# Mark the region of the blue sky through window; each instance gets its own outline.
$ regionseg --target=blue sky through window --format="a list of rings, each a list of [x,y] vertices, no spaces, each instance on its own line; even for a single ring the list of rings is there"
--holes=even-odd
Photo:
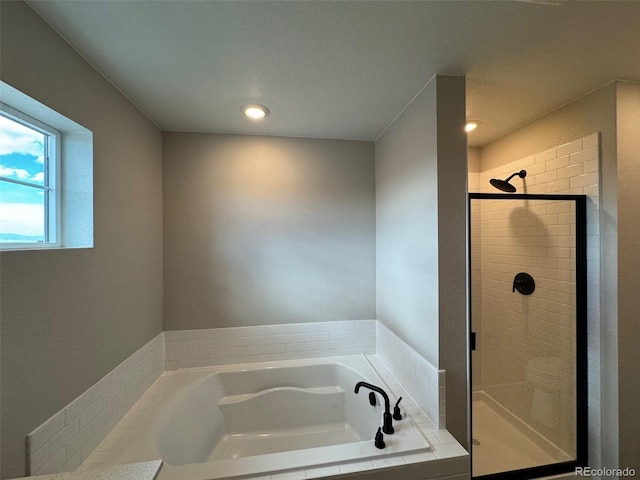
[[[35,185],[44,185],[45,179],[44,159],[46,135],[38,131],[4,116],[0,115],[0,177],[26,182]],[[42,242],[45,238],[45,191],[40,188],[22,185],[0,180],[0,242]]]

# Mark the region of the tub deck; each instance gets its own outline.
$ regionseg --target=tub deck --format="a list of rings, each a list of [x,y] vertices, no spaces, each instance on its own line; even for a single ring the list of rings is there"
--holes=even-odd
[[[403,420],[394,422],[396,433],[384,436],[386,449],[375,449],[373,438],[382,421],[382,400],[379,396],[376,408],[369,406],[368,391],[361,391],[359,395],[352,393],[355,382],[363,380],[380,386],[392,394],[389,388],[363,355],[346,356],[218,367],[204,367],[165,372],[84,463],[83,467],[124,464],[162,458],[165,463],[158,479],[203,479],[236,478],[313,468],[334,472],[344,465],[358,463],[370,465],[376,462],[387,464],[406,463],[406,459],[437,459],[424,431],[405,413]],[[280,379],[283,367],[313,367],[315,375],[309,375],[303,368],[292,381]],[[334,379],[327,378],[327,364],[340,364],[339,375],[348,377],[335,384]],[[211,375],[218,376],[220,384],[229,383],[215,402],[209,395],[221,386],[211,383]],[[452,439],[448,456],[467,456],[464,450]],[[292,404],[312,406],[308,411],[283,407]],[[401,402],[411,410],[416,408],[409,397]],[[275,388],[268,378],[270,373],[281,385]],[[184,441],[195,432],[198,442]],[[199,419],[192,419],[194,410],[205,416]],[[422,413],[419,419],[435,429]],[[213,415],[219,415],[216,426],[211,422]],[[198,388],[207,395],[193,395]],[[174,437],[166,441],[168,431]],[[234,378],[233,374],[238,372],[243,374]]]

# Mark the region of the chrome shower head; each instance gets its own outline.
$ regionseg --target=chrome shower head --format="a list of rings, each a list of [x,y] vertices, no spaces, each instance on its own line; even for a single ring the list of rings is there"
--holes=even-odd
[[[505,192],[512,193],[516,192],[516,187],[509,183],[510,179],[517,175],[521,178],[526,178],[526,173],[525,169],[520,171],[515,173],[510,176],[505,180],[495,179],[491,179],[490,182],[491,185],[500,190]]]

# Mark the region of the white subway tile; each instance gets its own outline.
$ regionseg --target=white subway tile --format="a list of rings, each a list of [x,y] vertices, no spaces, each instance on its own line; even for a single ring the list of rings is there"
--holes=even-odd
[[[32,474],[39,470],[49,459],[50,457],[49,443],[48,442],[43,445],[36,451],[29,456],[29,468],[27,473]]]
[[[338,341],[334,340],[328,340],[330,341],[325,341],[321,342],[321,348],[324,350],[334,349],[338,348]]]
[[[319,323],[308,323],[303,325],[303,332],[307,333],[320,332],[321,330],[321,324]]]
[[[82,446],[80,450],[83,460],[87,458],[97,446],[101,442],[105,435],[101,430],[96,430]]]
[[[363,471],[370,470],[374,469],[374,464],[370,461],[365,461],[361,462],[357,462],[339,465],[340,470],[343,474]]]
[[[600,187],[597,183],[593,185],[588,185],[584,187],[582,187],[582,193],[587,196],[588,196],[591,201],[597,202],[600,195]],[[587,209],[588,207],[589,203],[588,205],[587,203]]]
[[[59,413],[38,429],[50,429],[51,422],[55,421],[59,422],[60,414],[67,424],[49,440],[50,453],[54,455],[41,467],[40,472],[50,472],[75,468],[83,458],[81,450],[87,451],[87,443],[94,437],[101,440],[110,428],[117,422],[130,406],[161,373],[164,367],[164,349],[163,345],[165,336],[161,333],[132,355],[75,400],[68,405]]]
[[[65,413],[64,410],[59,412],[48,420],[42,425],[28,435],[30,451],[34,452],[56,435],[62,430],[65,424]]]
[[[270,480],[304,480],[307,478],[306,473],[303,469],[298,471],[287,472],[270,475]]]
[[[599,136],[598,132],[583,138],[583,149],[585,149],[593,147],[597,147],[599,143]]]
[[[436,436],[440,442],[440,443],[444,444],[449,443],[457,443],[457,441],[453,436],[451,433],[446,430],[440,430],[435,433]]]
[[[306,351],[315,351],[320,350],[320,341],[314,341],[303,344],[303,350]]]
[[[598,172],[599,168],[599,162],[597,158],[595,159],[586,161],[582,163],[583,169],[583,173],[585,173]]]
[[[269,325],[265,328],[267,329],[267,334],[270,335],[281,335],[285,333],[285,326],[283,325]]]
[[[373,460],[373,464],[375,468],[386,468],[396,466],[405,465],[406,463],[404,457],[400,456],[393,456],[375,460]]]
[[[563,168],[569,166],[569,155],[565,155],[555,159],[549,160],[545,163],[546,171],[555,170]]]
[[[416,453],[412,454],[404,455],[405,462],[409,464],[410,463],[417,463],[431,461],[437,459],[437,458],[433,452],[425,452],[421,453]]]
[[[543,173],[547,171],[547,162],[542,162],[531,165],[526,168],[527,176],[524,180],[530,181],[529,180],[536,175]],[[503,177],[498,178],[505,178],[509,176],[512,172]],[[489,186],[488,188],[494,188]],[[517,169],[517,167],[514,168]]]
[[[303,333],[303,328],[301,324],[291,324],[289,325],[285,325],[284,328],[284,333],[289,334],[294,334]]]
[[[187,332],[185,331],[166,331],[165,334],[165,341],[176,341],[186,340],[187,338]]]
[[[566,154],[567,153],[562,153],[561,155],[557,155],[557,152],[556,147],[554,147],[539,153],[535,155],[536,161],[536,163],[546,162],[547,161]]]
[[[557,173],[558,172],[554,170],[539,174],[534,177],[534,180],[536,184],[544,184],[548,182],[554,181],[558,179]]]
[[[337,329],[342,331],[347,330],[355,330],[355,325],[353,321],[340,321],[342,322],[338,322],[338,327]]]
[[[325,332],[330,331],[334,331],[338,329],[337,326],[338,322],[323,322],[321,325],[321,331]]]
[[[51,452],[57,452],[73,438],[79,431],[79,418],[76,418],[73,422],[64,427],[58,434],[51,439],[49,443]]]
[[[243,331],[241,336],[250,335],[254,335],[258,336],[262,335],[266,335],[267,330],[267,326],[262,325],[264,326],[260,326],[246,327]]]
[[[517,160],[516,165],[516,169],[525,169],[530,166],[532,166],[536,163],[536,159],[535,155],[533,155]]]
[[[349,333],[357,334],[361,333],[356,331],[351,332],[343,331],[334,331],[332,332],[326,332],[324,333],[329,333],[329,338],[325,339],[337,340],[346,339]],[[314,341],[318,339],[314,337]]]
[[[306,470],[307,478],[310,479],[326,477],[334,475],[338,475],[341,473],[339,466],[335,465],[334,466],[322,467],[314,468]]]
[[[178,370],[179,366],[179,361],[166,361],[165,364],[165,369],[169,371]]]
[[[239,345],[239,340],[242,338],[249,338],[245,336],[239,336],[237,337],[233,337],[223,338],[216,342],[212,346],[211,342],[206,342],[208,341],[203,342],[204,344],[201,348],[212,348],[216,346],[223,347],[223,348],[230,347],[234,347]]]
[[[251,346],[255,345],[260,344],[260,337],[250,336],[246,336],[238,338],[238,346]]]
[[[66,417],[65,419],[67,424],[71,423],[75,418],[79,417],[82,412],[91,404],[90,392],[85,392],[69,404],[66,408]]]
[[[598,149],[597,147],[591,147],[593,148],[588,148],[584,150],[578,151],[570,155],[570,164],[580,164],[585,162],[597,160],[599,156]]]
[[[70,456],[68,452],[66,452],[67,456],[67,460],[63,466],[61,471],[68,472],[74,471],[82,464],[82,459],[81,452],[78,451],[74,454]]]
[[[562,156],[577,152],[583,149],[582,137],[579,139],[575,140],[566,144],[557,147],[557,156]]]
[[[42,467],[34,472],[36,475],[40,475],[57,473],[61,470],[64,465],[66,461],[66,456],[64,447],[48,459],[48,460]]]
[[[371,330],[375,328],[374,325],[374,321],[370,320],[360,320],[355,322],[355,328],[358,330]]]
[[[562,168],[557,171],[557,179],[561,179],[573,177],[583,174],[582,167],[582,163],[573,164],[573,165]]]
[[[592,172],[585,174],[570,179],[571,188],[579,187],[583,187],[593,185],[598,185],[598,172]]]

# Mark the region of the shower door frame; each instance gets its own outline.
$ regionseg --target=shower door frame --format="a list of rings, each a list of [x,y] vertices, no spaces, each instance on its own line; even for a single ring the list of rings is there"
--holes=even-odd
[[[468,193],[468,234],[467,238],[468,252],[468,342],[469,347],[468,366],[469,386],[468,391],[469,431],[469,442],[471,474],[471,479],[492,480],[524,480],[572,472],[578,467],[587,466],[588,457],[587,439],[588,421],[587,370],[587,260],[586,249],[587,245],[586,234],[587,226],[586,217],[586,195],[552,194],[480,193]],[[473,387],[472,352],[475,348],[472,319],[471,228],[471,205],[473,200],[484,200],[554,200],[575,202],[576,246],[576,395],[576,459],[571,461],[538,466],[509,471],[477,476],[473,477],[473,414],[472,401]]]

